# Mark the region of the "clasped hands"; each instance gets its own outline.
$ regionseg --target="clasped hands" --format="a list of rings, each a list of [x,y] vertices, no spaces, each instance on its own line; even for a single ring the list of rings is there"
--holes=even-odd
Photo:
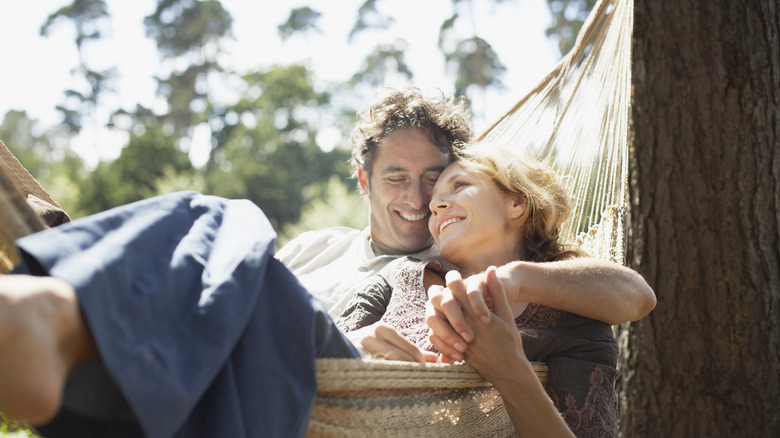
[[[514,290],[514,285],[505,285],[507,278],[499,279],[493,266],[485,272],[464,278],[456,271],[449,271],[446,276],[446,286],[434,285],[427,290],[429,299],[426,305],[426,322],[429,327],[429,339],[441,354],[423,351],[387,324],[376,323],[347,334],[348,338],[367,354],[385,359],[424,362],[451,362],[465,360],[477,369],[501,359],[507,351],[522,351],[522,343],[513,320],[520,310],[509,305],[506,289]]]

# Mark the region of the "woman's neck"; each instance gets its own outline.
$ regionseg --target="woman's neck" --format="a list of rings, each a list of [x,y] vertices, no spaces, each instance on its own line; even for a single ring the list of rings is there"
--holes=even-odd
[[[475,254],[471,257],[461,263],[454,263],[459,267],[461,272],[464,277],[484,272],[488,267],[493,266],[497,267],[521,259],[522,252],[519,247],[509,251],[494,251],[488,254],[480,255]]]

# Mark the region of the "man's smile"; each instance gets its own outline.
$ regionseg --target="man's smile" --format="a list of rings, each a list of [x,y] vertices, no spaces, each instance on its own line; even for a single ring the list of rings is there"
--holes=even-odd
[[[430,214],[430,212],[426,212],[418,214],[410,214],[398,211],[397,210],[398,215],[403,219],[407,221],[419,221],[427,218]]]

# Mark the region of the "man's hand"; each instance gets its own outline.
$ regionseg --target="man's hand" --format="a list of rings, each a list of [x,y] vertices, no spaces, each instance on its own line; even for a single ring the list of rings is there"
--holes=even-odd
[[[382,322],[378,322],[351,332],[346,333],[347,338],[358,348],[368,355],[377,358],[389,360],[411,361],[424,363],[427,362],[437,362],[438,357],[435,353],[424,351],[407,339],[392,327]]]

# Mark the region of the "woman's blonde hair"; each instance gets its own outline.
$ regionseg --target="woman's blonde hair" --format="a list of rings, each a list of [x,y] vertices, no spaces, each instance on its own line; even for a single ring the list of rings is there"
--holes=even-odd
[[[527,207],[521,231],[522,260],[540,262],[568,259],[586,255],[576,247],[560,242],[559,238],[562,225],[571,215],[572,205],[563,181],[557,173],[547,166],[532,158],[520,153],[507,151],[503,149],[486,145],[477,144],[456,150],[456,160],[468,172],[475,172],[490,177],[500,189],[509,193],[522,196],[526,199]]]

